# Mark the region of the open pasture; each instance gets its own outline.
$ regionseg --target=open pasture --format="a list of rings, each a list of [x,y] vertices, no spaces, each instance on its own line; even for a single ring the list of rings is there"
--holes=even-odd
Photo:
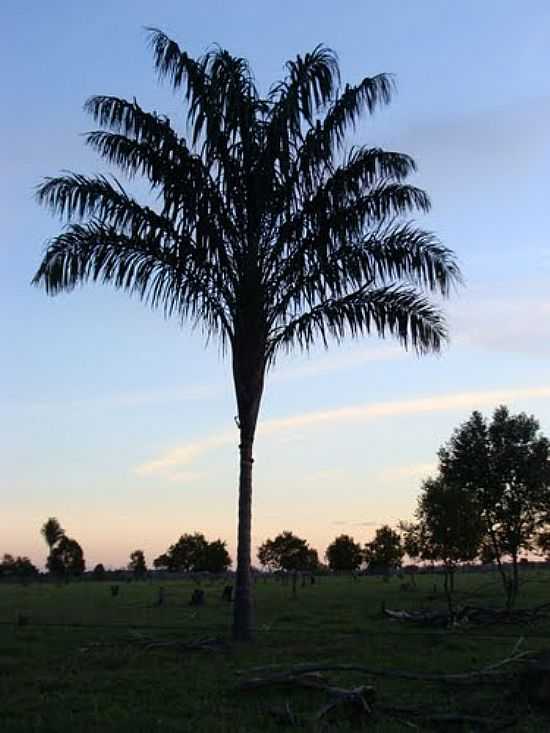
[[[398,670],[438,674],[478,670],[510,656],[515,649],[539,651],[550,647],[550,622],[464,626],[453,629],[428,628],[388,619],[381,612],[383,602],[387,608],[445,608],[440,576],[421,575],[414,590],[404,590],[398,577],[386,582],[381,578],[320,577],[314,585],[298,586],[297,598],[292,598],[291,584],[259,578],[255,587],[256,641],[252,646],[227,643],[213,649],[187,650],[171,646],[147,648],[148,639],[183,641],[211,638],[229,639],[232,606],[221,598],[225,580],[202,581],[207,605],[196,609],[187,605],[195,585],[192,581],[152,581],[121,583],[118,596],[111,596],[110,582],[38,583],[28,585],[0,584],[0,731],[133,731],[220,731],[234,733],[301,730],[488,730],[483,720],[517,719],[511,731],[548,731],[550,724],[544,711],[528,704],[526,692],[514,682],[505,685],[481,682],[466,686],[379,677],[372,678],[357,671],[331,671],[325,677],[332,684],[349,689],[373,683],[378,706],[402,711],[377,715],[362,723],[349,716],[344,706],[314,725],[309,719],[328,702],[326,690],[269,686],[247,691],[237,689],[255,667],[280,664],[283,671],[292,665],[313,662],[363,665],[374,670]],[[458,574],[456,598],[458,604],[502,606],[502,595],[496,574]],[[533,607],[550,600],[550,574],[541,569],[524,571],[519,607]],[[406,712],[408,708],[430,709],[441,715],[458,711],[471,716],[470,722],[456,725],[450,720],[430,723]],[[165,605],[156,607],[159,584],[165,588]]]

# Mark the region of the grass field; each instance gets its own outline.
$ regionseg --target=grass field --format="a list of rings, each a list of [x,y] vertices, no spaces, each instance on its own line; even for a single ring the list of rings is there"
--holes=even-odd
[[[195,610],[187,605],[194,585],[187,581],[163,582],[167,595],[165,607],[154,607],[159,582],[122,583],[118,597],[111,597],[109,583],[83,582],[57,586],[52,584],[0,585],[0,731],[101,732],[204,731],[243,732],[300,730],[276,720],[267,708],[287,706],[298,715],[312,713],[327,701],[326,693],[315,690],[267,689],[245,692],[237,690],[239,671],[262,665],[313,662],[359,663],[370,667],[440,673],[475,670],[509,656],[518,639],[523,636],[522,649],[550,650],[550,622],[542,621],[528,627],[508,624],[442,630],[419,627],[387,619],[380,613],[383,600],[388,608],[434,608],[446,605],[441,591],[433,593],[434,584],[442,585],[438,577],[420,576],[417,590],[404,592],[396,578],[385,584],[380,578],[320,578],[317,584],[298,589],[298,598],[292,599],[290,585],[260,579],[256,586],[257,639],[253,645],[235,646],[230,643],[221,651],[145,650],[131,641],[145,636],[157,639],[193,639],[216,636],[229,639],[231,606],[221,600],[222,581],[203,581],[207,606]],[[493,717],[513,715],[521,718],[511,731],[550,731],[550,699],[547,718],[527,706],[523,692],[491,685],[466,688],[384,679],[373,680],[378,701],[401,705],[427,705],[439,709]],[[501,605],[501,591],[495,575],[470,574],[457,577],[457,601],[481,605]],[[533,606],[550,600],[550,572],[526,570],[519,606]],[[402,721],[383,717],[369,722],[365,729],[375,731],[415,730]],[[329,673],[330,682],[350,688],[366,683],[364,674]],[[344,719],[323,730],[352,731],[354,722]],[[479,730],[474,723],[455,728],[449,723],[437,730]],[[22,614],[30,619],[28,626],[17,626],[13,621]],[[432,730],[425,723],[415,722],[416,730]]]

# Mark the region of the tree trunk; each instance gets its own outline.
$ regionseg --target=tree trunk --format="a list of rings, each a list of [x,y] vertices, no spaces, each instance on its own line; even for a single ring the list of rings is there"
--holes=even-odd
[[[253,618],[251,587],[251,517],[252,495],[253,436],[243,436],[243,429],[241,425],[240,462],[238,524],[237,569],[236,574],[233,631],[233,638],[238,641],[247,641],[252,638]]]
[[[237,562],[233,625],[233,639],[237,641],[250,641],[253,634],[253,614],[251,572],[251,529],[253,446],[264,381],[265,362],[264,357],[264,345],[245,339],[243,344],[234,346],[233,359],[233,370],[238,410],[238,422],[240,434],[240,465],[238,511],[238,529]]]

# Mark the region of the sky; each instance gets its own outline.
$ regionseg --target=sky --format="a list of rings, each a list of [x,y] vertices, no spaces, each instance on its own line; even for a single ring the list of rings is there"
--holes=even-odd
[[[194,56],[216,43],[250,60],[261,90],[282,76],[284,62],[324,42],[338,53],[343,79],[352,83],[380,72],[393,72],[399,90],[391,105],[359,125],[353,141],[412,154],[420,169],[413,182],[429,192],[434,207],[422,224],[431,228],[458,256],[466,282],[445,306],[452,339],[441,355],[418,358],[389,341],[366,339],[283,358],[268,378],[255,451],[253,546],[287,528],[306,538],[321,552],[342,531],[365,543],[378,525],[412,517],[421,481],[436,469],[436,451],[474,408],[489,414],[501,403],[534,414],[550,435],[550,73],[550,4],[544,0],[460,0],[428,0],[259,2],[250,0],[188,2],[184,0],[95,2],[3,0],[0,32],[2,108],[0,144],[0,337],[4,352],[0,361],[0,553],[25,554],[42,567],[47,550],[38,530],[47,517],[55,516],[84,549],[89,568],[99,561],[116,568],[127,563],[130,551],[142,547],[149,563],[184,532],[201,531],[211,539],[224,538],[234,556],[236,531],[238,437],[233,418],[236,411],[227,359],[198,332],[169,321],[123,293],[92,285],[52,299],[30,284],[48,239],[60,231],[60,223],[34,202],[33,191],[41,179],[65,169],[91,174],[108,170],[83,143],[82,133],[95,126],[81,108],[87,96],[100,93],[136,98],[142,106],[182,120],[184,102],[156,81],[143,27],[158,26]]]

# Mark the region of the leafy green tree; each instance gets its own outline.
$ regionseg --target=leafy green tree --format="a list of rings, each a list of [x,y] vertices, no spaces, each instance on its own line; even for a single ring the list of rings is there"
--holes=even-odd
[[[272,539],[268,539],[259,547],[257,555],[261,565],[272,570],[298,571],[315,569],[318,563],[317,552],[308,546],[308,542],[289,531],[284,531]]]
[[[226,571],[231,564],[231,558],[226,547],[226,542],[219,539],[211,542],[208,542],[202,554],[199,567],[195,569],[215,573],[220,573]]]
[[[478,506],[484,532],[483,544],[490,547],[500,572],[508,608],[512,607],[519,590],[518,563],[520,552],[532,550],[537,533],[544,523],[550,508],[550,445],[548,439],[541,434],[538,421],[524,412],[513,416],[505,406],[499,406],[489,422],[478,412],[473,412],[470,418],[457,429],[449,441],[440,451],[440,471],[444,480],[470,493]],[[505,559],[511,560],[511,572],[505,565]]]
[[[364,553],[364,557],[368,565],[369,572],[382,572],[387,573],[400,567],[404,553],[399,533],[393,530],[388,525],[384,525],[377,529],[373,540],[365,545]]]
[[[478,555],[483,537],[483,526],[478,505],[475,497],[460,485],[447,483],[441,476],[424,480],[416,514],[418,521],[416,543],[422,560],[442,561],[444,569],[444,587],[450,612],[453,613],[452,595],[454,590],[454,580],[456,568],[460,563],[474,560]]]
[[[133,573],[136,578],[143,578],[147,573],[147,567],[145,557],[143,551],[138,549],[132,552],[130,556],[130,561],[128,567],[129,570]]]
[[[64,536],[65,532],[56,518],[50,517],[44,524],[41,529],[41,533],[45,540],[51,552],[55,544]]]
[[[361,115],[391,101],[392,79],[382,74],[341,88],[336,54],[322,46],[286,64],[286,77],[261,95],[247,61],[218,48],[195,60],[159,30],[150,31],[156,69],[187,101],[189,139],[182,138],[166,117],[145,111],[136,101],[109,96],[92,97],[85,106],[102,129],[88,133],[86,143],[128,177],[143,176],[157,197],[155,206],[141,204],[117,180],[69,173],[46,180],[38,190],[38,200],[66,219],[68,226],[51,241],[33,281],[54,295],[91,280],[126,290],[166,313],[202,326],[207,336],[216,336],[230,352],[237,407],[240,453],[238,546],[233,638],[250,639],[252,624],[251,579],[251,514],[253,447],[266,373],[281,352],[370,333],[397,338],[404,347],[412,346],[420,353],[438,350],[447,333],[439,307],[429,300],[429,293],[446,296],[460,276],[453,254],[432,235],[407,219],[412,212],[429,210],[428,195],[405,181],[416,167],[410,156],[363,145],[345,149],[346,132],[355,128]]]
[[[69,578],[70,577],[77,577],[83,574],[85,570],[85,563],[83,551],[81,547],[77,541],[64,535],[53,548],[47,560],[47,567],[50,573],[59,577]]]
[[[360,544],[356,543],[353,538],[345,534],[342,534],[334,539],[332,543],[327,547],[325,555],[331,570],[336,571],[346,571],[350,572],[359,568],[363,561],[363,552]]]

